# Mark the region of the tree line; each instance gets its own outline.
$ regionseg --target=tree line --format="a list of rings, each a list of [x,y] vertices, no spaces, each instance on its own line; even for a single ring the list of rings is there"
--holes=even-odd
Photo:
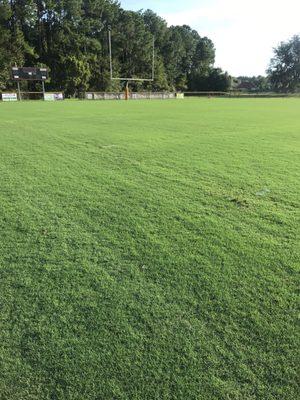
[[[0,88],[10,86],[10,69],[12,65],[33,66],[47,66],[50,71],[51,82],[47,85],[50,89],[63,90],[69,95],[88,90],[110,91],[121,90],[121,83],[110,79],[108,41],[108,30],[111,29],[112,38],[113,67],[115,76],[144,77],[151,77],[152,65],[152,51],[153,35],[155,39],[155,81],[151,83],[133,83],[133,89],[170,90],[227,90],[230,77],[219,69],[214,68],[215,52],[214,44],[209,38],[200,36],[198,32],[185,25],[168,27],[166,22],[150,10],[135,12],[123,10],[116,0],[0,0]]]
[[[45,66],[49,69],[51,80],[47,85],[49,90],[61,90],[70,96],[87,90],[100,91],[122,91],[122,83],[110,80],[108,33],[111,29],[112,37],[113,71],[115,76],[144,77],[151,77],[152,63],[152,50],[153,36],[155,41],[155,81],[151,83],[133,83],[132,90],[140,90],[225,91],[230,88],[232,81],[231,77],[220,69],[214,67],[215,57],[215,48],[212,41],[186,25],[169,27],[165,21],[151,10],[134,12],[122,9],[117,0],[0,0],[0,89],[12,87],[10,72],[12,66]],[[279,77],[281,72],[273,61],[272,70],[274,83],[280,90]],[[287,83],[281,87],[282,90],[291,89],[290,81],[285,77]],[[281,50],[276,57],[281,58]]]

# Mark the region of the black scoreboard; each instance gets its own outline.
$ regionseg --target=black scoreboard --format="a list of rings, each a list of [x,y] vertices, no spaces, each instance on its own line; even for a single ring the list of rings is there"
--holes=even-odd
[[[47,68],[24,67],[23,67],[13,67],[12,70],[12,79],[18,81],[22,80],[33,81],[46,81],[48,78],[48,72]]]

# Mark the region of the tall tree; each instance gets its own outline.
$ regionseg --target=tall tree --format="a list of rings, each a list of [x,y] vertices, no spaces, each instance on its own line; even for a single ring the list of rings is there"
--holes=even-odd
[[[268,71],[270,81],[276,91],[283,92],[294,92],[300,89],[300,36],[296,35],[286,42],[282,42],[278,47],[274,49],[275,56],[272,59]]]
[[[10,71],[12,66],[16,65],[22,65],[25,61],[26,57],[34,54],[32,47],[25,40],[23,31],[25,22],[22,25],[22,20],[26,21],[26,13],[27,9],[25,0],[23,3],[24,9],[23,15],[20,1],[0,0],[0,89],[11,87],[10,75],[11,75]]]
[[[230,87],[231,83],[231,79],[229,75],[225,73],[219,68],[209,68],[204,74],[200,73],[196,73],[192,75],[189,84],[189,89],[192,91],[219,91],[226,92]]]

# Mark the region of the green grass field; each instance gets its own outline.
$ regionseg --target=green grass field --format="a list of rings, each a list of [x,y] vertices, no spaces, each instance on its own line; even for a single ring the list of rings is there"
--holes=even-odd
[[[188,99],[183,101],[92,102],[68,101],[61,103],[28,102],[0,105],[0,400],[247,400],[299,400],[297,365],[299,358],[299,315],[297,294],[299,262],[300,101],[296,99]]]

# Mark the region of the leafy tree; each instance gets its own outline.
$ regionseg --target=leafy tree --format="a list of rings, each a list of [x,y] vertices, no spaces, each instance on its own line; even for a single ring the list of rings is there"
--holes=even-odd
[[[282,42],[274,51],[275,55],[271,61],[270,66],[268,70],[270,81],[273,87],[276,91],[283,92],[294,92],[300,89],[300,36],[295,36],[286,42]]]
[[[198,70],[196,71],[201,72],[205,74],[214,63],[215,61],[215,49],[213,43],[209,38],[205,37],[203,38],[198,38],[198,39],[195,51],[193,55],[193,71]]]
[[[231,78],[228,74],[223,72],[220,68],[211,68],[204,74],[202,74],[197,72],[191,76],[190,84],[189,89],[192,91],[228,91],[230,87],[231,83]]]
[[[147,29],[141,14],[129,11],[121,11],[119,21],[117,27],[119,31],[114,33],[113,50],[115,53],[115,58],[118,58],[120,69],[120,74],[124,77],[151,78],[152,66],[152,59],[153,39],[151,34]]]
[[[90,67],[89,69],[89,64],[84,57],[80,58],[80,59],[74,56],[68,56],[62,61],[65,66],[65,75],[63,81],[62,79],[62,84],[66,91],[66,95],[71,95],[85,91],[88,89],[88,84],[91,74]]]
[[[142,13],[142,14],[147,31],[148,29],[154,37],[155,39],[155,45],[157,49],[158,49],[160,53],[167,39],[168,33],[168,27],[166,21],[164,20],[152,11],[151,10],[147,10]]]
[[[197,70],[198,75],[204,74],[214,60],[215,52],[213,44],[208,38],[201,38],[197,32],[186,25],[183,26],[173,26],[169,28],[167,37],[162,49],[166,71],[168,78],[170,87],[174,89],[185,90],[190,86],[190,79]]]
[[[19,65],[23,64],[27,55],[33,55],[33,50],[25,40],[24,35],[22,31],[20,22],[14,13],[14,11],[19,10],[17,2],[5,0],[0,0],[0,89],[8,88],[13,85],[10,79],[11,71],[11,67],[15,65]]]

